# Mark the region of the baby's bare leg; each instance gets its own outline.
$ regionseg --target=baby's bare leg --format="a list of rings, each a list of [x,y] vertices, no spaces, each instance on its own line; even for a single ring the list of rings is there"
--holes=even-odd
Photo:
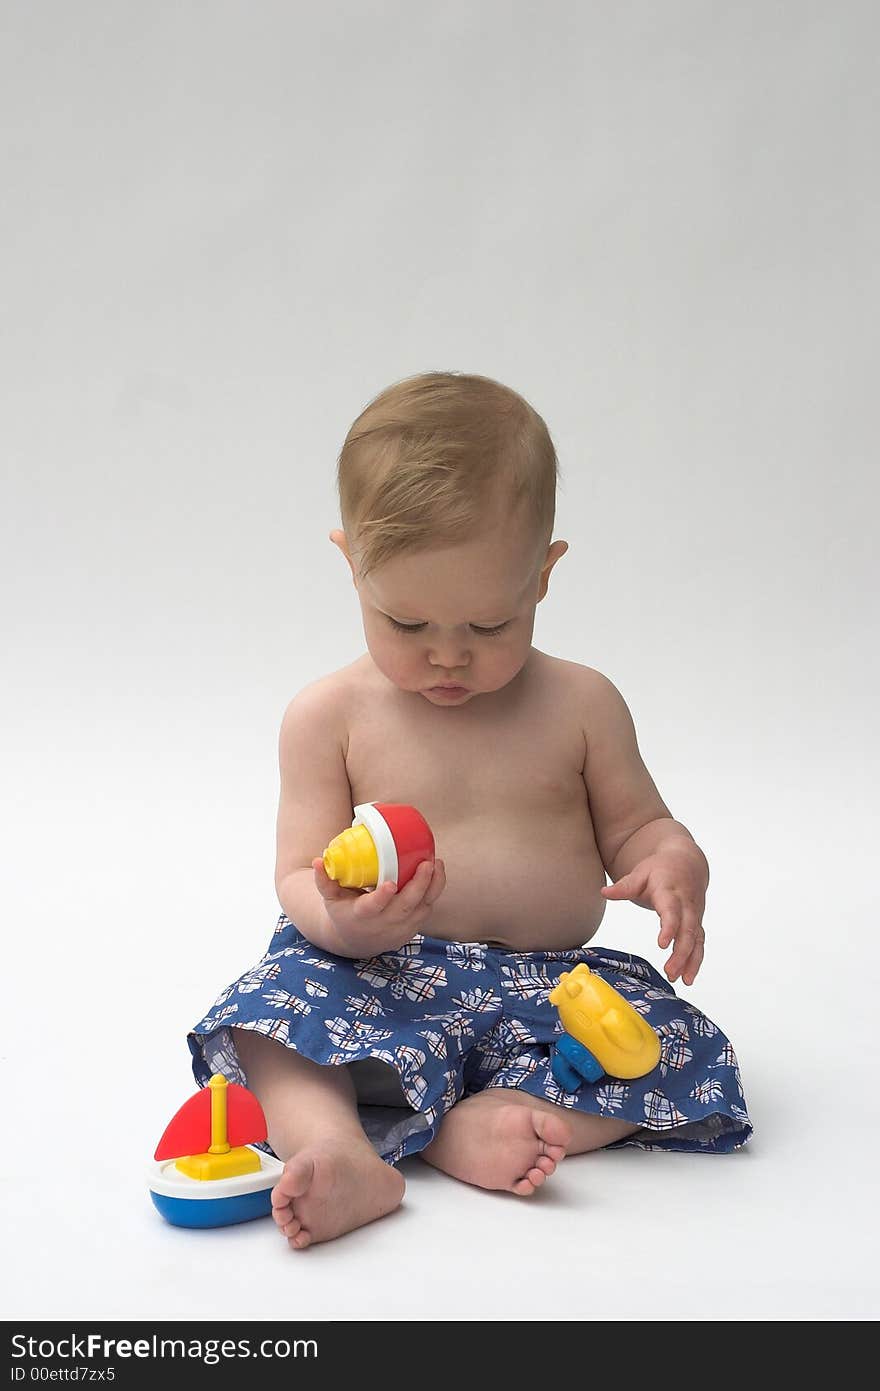
[[[419,1156],[450,1175],[479,1186],[510,1191],[524,1197],[531,1194],[552,1175],[563,1156],[596,1150],[640,1129],[627,1122],[575,1112],[512,1088],[492,1088],[459,1102],[447,1113],[434,1140]]]
[[[359,1124],[354,1086],[346,1066],[320,1066],[252,1030],[235,1029],[235,1043],[251,1089],[260,1101],[267,1119],[269,1143],[286,1167],[272,1194],[273,1217],[292,1247],[298,1249],[335,1237],[389,1213],[401,1203],[405,1186],[402,1175],[379,1157]]]

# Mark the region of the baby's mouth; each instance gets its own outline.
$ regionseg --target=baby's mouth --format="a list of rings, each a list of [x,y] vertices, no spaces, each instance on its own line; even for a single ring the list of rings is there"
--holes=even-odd
[[[435,694],[452,698],[465,694],[471,693],[469,689],[463,686],[457,685],[436,685],[428,688],[429,692]]]

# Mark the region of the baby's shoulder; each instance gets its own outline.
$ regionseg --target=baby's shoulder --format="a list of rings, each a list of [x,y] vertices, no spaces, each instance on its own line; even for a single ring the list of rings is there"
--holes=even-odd
[[[556,694],[562,689],[579,694],[582,699],[602,701],[620,697],[620,693],[608,677],[596,669],[577,662],[543,653],[535,652],[539,659],[538,672],[541,681]]]
[[[539,670],[544,702],[548,701],[557,709],[564,709],[576,716],[587,736],[615,737],[615,731],[628,731],[631,719],[627,705],[620,691],[611,679],[599,670],[580,663],[543,654]]]
[[[360,658],[346,666],[314,678],[305,684],[289,701],[283,715],[282,726],[307,725],[324,729],[333,728],[346,730],[358,701],[362,698],[366,679]]]

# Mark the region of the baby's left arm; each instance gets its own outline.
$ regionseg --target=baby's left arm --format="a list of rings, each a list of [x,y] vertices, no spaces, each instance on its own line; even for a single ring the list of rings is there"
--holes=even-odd
[[[672,818],[640,756],[633,722],[624,700],[613,684],[598,672],[585,668],[586,697],[584,774],[599,852],[613,884],[602,891],[606,899],[626,899],[657,912],[661,920],[658,945],[664,949],[674,942],[674,949],[664,968],[671,983],[681,977],[687,985],[692,984],[703,960],[704,946],[703,916],[709,873],[706,858],[686,827]]]

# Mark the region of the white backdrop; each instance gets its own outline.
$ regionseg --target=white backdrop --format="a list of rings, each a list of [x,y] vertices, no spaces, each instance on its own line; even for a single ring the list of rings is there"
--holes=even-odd
[[[5,1317],[831,1318],[877,1317],[874,1202],[877,949],[877,390],[876,6],[784,0],[552,3],[232,0],[7,4],[0,18],[2,174],[2,729],[3,1090],[13,1138],[4,1148],[0,1200],[14,1253],[2,1274]],[[570,1161],[531,1203],[480,1193],[408,1160],[407,1204],[394,1218],[297,1257],[262,1223],[197,1235],[166,1227],[148,1203],[143,1168],[171,1114],[193,1089],[184,1034],[228,981],[261,956],[278,912],[273,886],[278,723],[295,690],[363,650],[356,596],[327,532],[337,523],[334,460],[351,419],[388,382],[427,368],[475,371],[510,383],[546,417],[562,461],[557,531],[571,546],[538,613],[536,645],[606,672],[629,700],[646,760],[673,812],[693,830],[712,863],[706,965],[688,995],[734,1039],[756,1128],[752,1146],[731,1158],[615,1152]],[[610,906],[598,940],[661,961],[653,918],[628,905]]]

